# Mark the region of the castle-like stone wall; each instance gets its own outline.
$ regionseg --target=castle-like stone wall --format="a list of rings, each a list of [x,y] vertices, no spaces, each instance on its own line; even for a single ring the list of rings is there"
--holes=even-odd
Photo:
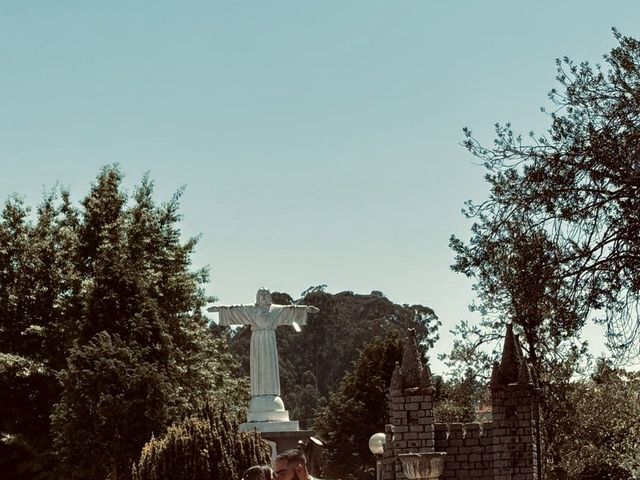
[[[405,348],[402,365],[396,364],[389,393],[389,410],[390,424],[385,427],[386,445],[383,458],[383,480],[402,480],[406,479],[398,458],[398,454],[413,453],[446,452],[441,480],[542,480],[540,427],[539,422],[539,393],[518,341],[509,325],[506,333],[501,362],[494,365],[491,382],[492,400],[492,422],[460,424],[446,424],[434,423],[433,412],[433,389],[430,369],[420,361],[414,332],[410,331]]]

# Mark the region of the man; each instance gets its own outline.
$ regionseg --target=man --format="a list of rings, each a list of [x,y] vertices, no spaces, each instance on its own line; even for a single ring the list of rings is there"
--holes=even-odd
[[[277,480],[314,480],[312,476],[308,473],[305,454],[299,449],[289,449],[277,455],[274,461],[274,467],[275,475]]]

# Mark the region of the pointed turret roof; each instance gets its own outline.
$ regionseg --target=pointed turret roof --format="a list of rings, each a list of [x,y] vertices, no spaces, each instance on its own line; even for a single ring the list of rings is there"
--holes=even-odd
[[[536,383],[534,379],[533,372],[525,358],[518,338],[513,332],[513,325],[508,323],[504,341],[502,355],[499,363],[494,361],[491,379],[491,386],[498,386],[517,383],[530,385]]]
[[[505,383],[513,383],[517,382],[522,360],[521,351],[516,337],[513,332],[513,328],[512,324],[507,324],[507,329],[500,364],[500,373],[504,384]]]
[[[391,381],[390,388],[395,389],[403,389],[404,387],[400,364],[396,360],[395,365],[395,367],[392,376]]]
[[[394,371],[391,384],[392,388],[416,388],[425,389],[429,388],[433,385],[431,372],[428,365],[423,364],[417,344],[416,333],[414,329],[408,329],[408,334],[406,338],[401,367],[397,363]]]
[[[411,388],[420,386],[420,381],[423,375],[423,368],[417,345],[415,329],[409,328],[404,350],[401,369],[404,380],[404,388]]]

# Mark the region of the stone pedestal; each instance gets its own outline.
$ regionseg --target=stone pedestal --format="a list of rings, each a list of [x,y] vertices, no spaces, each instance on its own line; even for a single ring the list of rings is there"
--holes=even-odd
[[[247,423],[253,423],[258,422],[262,423],[267,422],[289,422],[289,412],[284,409],[284,405],[280,397],[275,395],[261,395],[259,396],[253,396],[251,400],[247,417]]]
[[[298,448],[298,440],[306,440],[315,433],[309,430],[300,430],[299,422],[294,420],[290,420],[288,411],[284,409],[283,402],[279,396],[271,395],[261,395],[252,397],[247,416],[247,422],[240,424],[240,431],[245,432],[257,431],[261,434],[261,438],[269,442],[272,446],[272,455],[279,453],[291,448]]]
[[[240,425],[240,430],[245,432],[256,430],[260,432],[278,432],[299,431],[299,425],[298,421],[290,421],[289,414],[284,408],[284,404],[279,396],[271,395],[252,396],[246,422]]]

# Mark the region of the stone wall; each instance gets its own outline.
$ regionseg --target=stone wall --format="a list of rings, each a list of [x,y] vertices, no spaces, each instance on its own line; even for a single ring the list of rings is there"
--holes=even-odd
[[[414,332],[410,331],[405,347],[402,365],[396,364],[389,393],[389,412],[390,424],[385,427],[386,445],[383,457],[383,480],[406,480],[397,456],[404,453],[446,452],[441,479],[490,480],[542,480],[540,427],[539,422],[539,390],[512,329],[508,325],[501,361],[494,365],[491,382],[492,402],[492,421],[483,423],[471,423],[435,424],[433,416],[433,389],[430,369],[420,361]]]
[[[446,452],[444,471],[440,478],[445,479],[493,480],[493,423],[488,423],[469,423],[435,424],[435,451]]]
[[[393,442],[393,454],[416,452],[434,452],[435,439],[433,413],[433,389],[422,392],[417,388],[402,390],[393,387],[390,391],[390,419],[391,423],[385,433],[387,445]],[[405,478],[400,463],[386,461],[384,478],[400,480]],[[384,449],[387,456],[391,455],[391,449]]]

